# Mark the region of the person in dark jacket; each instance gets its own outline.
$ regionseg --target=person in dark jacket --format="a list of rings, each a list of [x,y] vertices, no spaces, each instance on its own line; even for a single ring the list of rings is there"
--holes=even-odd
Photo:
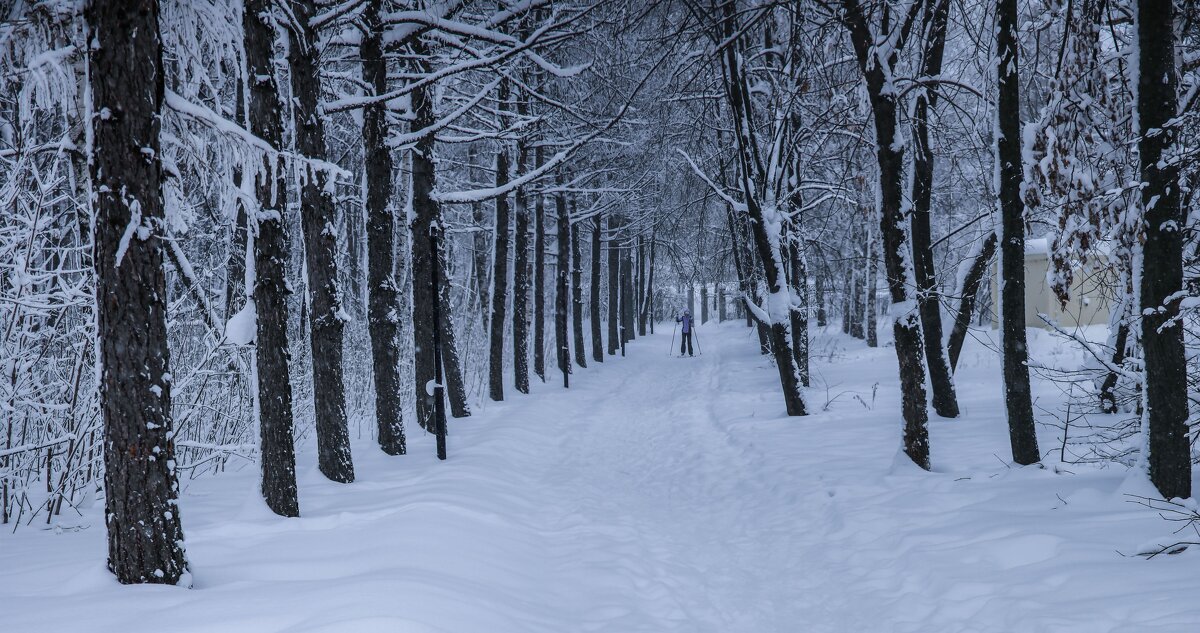
[[[682,324],[682,333],[680,353],[681,357],[686,352],[689,356],[693,356],[692,339],[693,318],[690,310],[686,309],[676,317],[676,322]]]

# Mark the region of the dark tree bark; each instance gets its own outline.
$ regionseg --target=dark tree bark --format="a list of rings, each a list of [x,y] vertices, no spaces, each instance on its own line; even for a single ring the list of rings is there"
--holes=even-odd
[[[895,91],[891,90],[883,64],[893,69],[922,2],[911,3],[909,15],[901,16],[904,23],[894,26],[884,21],[883,29],[900,28],[899,36],[886,59],[879,59],[875,52],[875,37],[859,0],[842,0],[843,12],[841,19],[849,31],[860,70],[865,80],[874,123],[876,152],[879,170],[880,222],[885,267],[890,295],[894,305],[906,303],[908,298],[906,282],[909,273],[902,254],[907,247],[902,209],[903,145],[897,138],[898,101]],[[893,315],[893,331],[901,384],[905,452],[918,466],[926,470],[930,468],[924,359],[920,323],[915,312]]]
[[[864,285],[865,301],[865,321],[864,326],[867,346],[873,348],[878,347],[878,325],[877,320],[878,308],[877,301],[878,273],[877,256],[875,252],[876,243],[869,231],[868,236],[868,257],[866,267],[866,281]]]
[[[816,312],[817,327],[827,327],[827,314],[825,288],[825,276],[821,270],[818,270],[814,280],[817,307]]]
[[[790,321],[792,341],[792,350],[801,384],[806,387],[810,385],[808,322],[809,315],[807,293],[807,265],[796,240],[788,250],[791,260],[789,268],[790,283],[793,289],[794,297],[790,315]]]
[[[575,362],[581,367],[586,367],[586,351],[583,325],[582,266],[581,250],[579,240],[579,223],[573,223],[570,228],[571,289],[573,343]],[[576,216],[576,199],[572,197],[570,203],[570,216]]]
[[[571,369],[568,325],[569,296],[570,290],[569,277],[571,273],[572,260],[570,251],[571,241],[571,229],[565,193],[559,192],[555,195],[556,217],[556,239],[555,330],[556,356],[559,370],[562,374],[564,388],[568,388]],[[557,184],[562,185],[561,171],[557,177]]]
[[[1191,466],[1189,440],[1186,360],[1179,304],[1183,282],[1183,229],[1186,220],[1181,206],[1179,164],[1171,153],[1179,135],[1177,80],[1175,64],[1174,3],[1170,0],[1138,0],[1138,95],[1139,149],[1145,241],[1142,247],[1141,296],[1142,336],[1145,364],[1145,414],[1149,440],[1149,476],[1164,499],[1191,497]]]
[[[727,310],[724,284],[718,284],[716,288],[717,306],[717,315],[718,323],[724,322],[727,318]]]
[[[590,302],[589,309],[592,351],[592,357],[594,361],[599,363],[604,361],[604,351],[601,330],[601,285],[603,216],[598,214],[593,217],[591,240],[591,262],[589,296]]]
[[[450,278],[439,219],[439,238],[436,242],[438,249],[435,254],[439,265],[438,279],[443,280],[438,287],[439,310],[437,314],[439,331],[438,342],[438,350],[444,376],[445,392],[449,400],[452,416],[456,418],[469,417],[471,413],[469,408],[461,361],[458,351],[457,338],[453,317]]]
[[[709,317],[709,299],[708,286],[707,282],[702,282],[700,289],[700,300],[701,304],[700,315],[700,323],[703,324],[707,322]]]
[[[493,282],[489,339],[489,397],[495,401],[502,401],[504,397],[503,389],[504,335],[506,324],[506,307],[508,291],[508,272],[510,217],[509,201],[507,196],[498,196],[495,200],[495,226],[494,231]],[[506,187],[509,181],[509,163],[507,149],[501,144],[496,155],[496,164],[495,182],[497,188]],[[509,86],[507,81],[502,81],[499,90],[499,103],[506,104],[509,97]]]
[[[104,114],[92,118],[93,148],[91,163],[95,216],[94,256],[100,372],[100,409],[104,425],[105,519],[108,535],[108,567],[122,584],[139,583],[178,584],[188,572],[178,505],[178,485],[174,471],[170,365],[167,335],[167,295],[163,235],[165,212],[161,188],[162,170],[159,136],[164,90],[164,74],[157,0],[139,0],[130,5],[91,1],[86,7],[86,19],[95,43],[89,52],[89,76],[93,111]]]
[[[387,142],[390,132],[385,104],[375,103],[363,108],[363,123],[368,253],[368,325],[371,341],[378,443],[382,451],[390,455],[403,455],[406,451],[401,394],[399,338],[400,333],[399,300],[400,289],[394,274],[396,266],[396,213],[389,203],[393,186],[393,160]],[[375,94],[387,93],[387,66],[383,49],[383,26],[380,19],[381,0],[368,0],[363,15],[367,30],[360,44],[363,80]]]
[[[443,329],[441,325],[443,319],[440,300],[431,303],[432,315],[431,320],[434,325],[432,335],[432,345],[434,352],[433,362],[435,371],[432,383],[433,417],[429,424],[436,437],[436,455],[439,460],[447,460],[447,427],[445,411],[445,390],[443,376],[442,337]],[[429,294],[439,298],[444,285],[440,279],[441,262],[436,260],[430,268]],[[439,222],[432,227],[428,237],[429,245],[427,249],[437,257],[441,250],[441,227]],[[414,285],[420,284],[422,280],[414,279]]]
[[[638,236],[638,265],[637,288],[637,301],[636,305],[638,334],[645,337],[647,330],[647,298],[648,290],[646,286],[646,257],[644,239],[642,235]]]
[[[932,395],[932,405],[938,415],[949,418],[959,417],[959,408],[951,371],[943,345],[943,331],[932,244],[930,215],[934,172],[934,156],[929,137],[929,113],[936,107],[937,91],[925,89],[916,92],[912,126],[913,130],[914,160],[912,172],[912,202],[911,231],[914,275],[917,283],[917,301],[921,318],[924,347]],[[932,77],[941,76],[950,1],[946,0],[935,0],[927,16],[929,23],[928,37],[922,57],[920,76]]]
[[[993,231],[986,237],[977,255],[963,280],[963,286],[960,290],[960,301],[953,328],[950,335],[948,343],[951,370],[955,371],[977,302],[979,287],[995,254],[996,240],[996,235]]]
[[[624,344],[635,339],[635,295],[633,265],[633,253],[634,247],[632,238],[626,241],[622,250],[621,267],[620,306],[622,341],[622,355],[624,355]]]
[[[516,205],[514,259],[513,334],[515,387],[519,393],[529,394],[529,318],[530,278],[529,241],[530,223],[527,196],[522,186],[516,190]],[[527,152],[523,141],[518,141],[516,150],[517,160],[517,174],[523,174],[526,170],[525,163]],[[525,108],[523,100],[518,100],[518,110],[523,116]]]
[[[619,218],[609,216],[609,233],[607,246],[608,294],[607,326],[608,334],[608,355],[615,355],[620,348],[623,338],[620,331],[619,297],[620,291],[620,250],[616,234],[621,228],[622,224]]]
[[[279,155],[265,155],[255,183],[258,224],[254,240],[255,274],[253,293],[257,316],[256,359],[263,497],[271,510],[283,516],[299,516],[293,437],[292,396],[289,372],[290,358],[287,325],[289,289],[285,273],[290,250],[283,220],[287,207],[285,168]],[[247,0],[243,16],[249,95],[249,131],[278,150],[282,144],[281,105],[273,70],[274,42],[273,5],[267,0]]]
[[[431,284],[437,255],[430,250],[436,242],[429,239],[432,233],[441,229],[440,206],[432,195],[436,182],[436,174],[434,161],[435,135],[431,132],[423,135],[416,141],[411,154],[411,203],[414,217],[411,226],[412,303],[415,411],[418,424],[428,432],[436,432],[434,423],[435,403],[428,387],[435,379],[436,361],[434,338],[436,328],[434,304],[439,298]],[[414,132],[430,128],[436,121],[432,96],[427,86],[415,88],[410,94],[413,115],[409,128]],[[415,72],[428,72],[426,45],[416,37],[409,46]]]
[[[1000,290],[1002,355],[1006,408],[1013,458],[1016,463],[1024,465],[1036,463],[1040,458],[1033,415],[1028,364],[1027,337],[1025,319],[1024,227],[1025,223],[1024,208],[1020,193],[1022,173],[1020,107],[1017,47],[1018,12],[1016,0],[997,0],[997,47],[998,95],[996,108],[998,120],[997,155],[999,179],[1001,286]]]
[[[345,314],[338,282],[338,235],[327,228],[336,225],[336,210],[327,172],[306,162],[300,192],[300,206],[304,240],[310,319],[310,340],[319,470],[330,480],[350,483],[354,478],[346,411],[342,361]],[[295,145],[302,157],[324,162],[327,158],[323,120],[319,108],[320,94],[319,55],[317,37],[309,23],[317,10],[314,0],[291,0],[288,5],[296,20],[290,20],[288,56],[295,111]]]
[[[533,336],[534,372],[543,383],[546,379],[545,350],[546,283],[545,279],[546,259],[545,195],[539,189],[535,196],[535,210],[534,279],[534,332]],[[535,169],[540,169],[545,163],[544,147],[540,142],[535,149]]]
[[[1118,412],[1118,404],[1115,390],[1119,377],[1118,372],[1108,371],[1100,390],[1099,399],[1102,413],[1114,414]],[[1114,352],[1111,362],[1113,366],[1119,367],[1124,363],[1130,328],[1126,319],[1122,318],[1118,326],[1114,344]]]

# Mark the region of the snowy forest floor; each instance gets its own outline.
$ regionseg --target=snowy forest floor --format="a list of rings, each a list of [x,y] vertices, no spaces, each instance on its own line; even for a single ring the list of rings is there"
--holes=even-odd
[[[186,482],[181,507],[195,587],[119,586],[104,567],[105,537],[100,504],[73,521],[86,529],[42,530],[31,527],[0,535],[0,624],[5,631],[347,631],[513,633],[1019,632],[1196,631],[1199,621],[1200,553],[1150,559],[1128,556],[1145,542],[1171,537],[1172,525],[1127,498],[1148,488],[1124,468],[1058,464],[1056,449],[1044,468],[1010,468],[995,353],[970,341],[958,377],[963,418],[932,421],[933,473],[920,472],[900,455],[896,359],[890,346],[873,349],[830,330],[816,334],[809,418],[785,418],[776,375],[744,325],[702,326],[702,355],[691,359],[668,356],[669,330],[628,345],[628,358],[610,358],[600,367],[577,371],[567,392],[550,383],[451,423],[449,462],[436,463],[431,439],[410,428],[409,456],[388,458],[364,440],[354,446],[358,482],[339,486],[318,474],[310,445],[299,454],[302,519],[271,516],[256,496],[256,467]],[[1071,354],[1033,332],[1034,355]],[[1041,408],[1061,397],[1055,386],[1038,382],[1034,389]],[[1043,455],[1057,447],[1057,429],[1041,427]]]

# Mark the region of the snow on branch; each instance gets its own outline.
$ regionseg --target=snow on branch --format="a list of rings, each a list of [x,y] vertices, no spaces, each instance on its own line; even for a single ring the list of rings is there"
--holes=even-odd
[[[682,155],[695,173],[720,197],[728,204],[736,210],[742,212],[746,212],[746,205],[737,201],[730,196],[719,186],[715,183],[700,169],[689,155],[683,149],[677,148],[676,151]]]

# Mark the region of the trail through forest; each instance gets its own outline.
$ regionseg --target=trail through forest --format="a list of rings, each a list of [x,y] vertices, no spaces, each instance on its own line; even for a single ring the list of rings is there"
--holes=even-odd
[[[700,329],[701,356],[683,359],[667,353],[669,335],[661,331],[628,347],[627,358],[611,357],[568,390],[538,383],[530,396],[488,406],[469,419],[453,421],[449,462],[435,463],[432,437],[413,437],[408,457],[386,457],[362,437],[354,445],[359,481],[341,486],[320,476],[311,446],[300,450],[301,519],[283,519],[266,511],[256,491],[257,468],[187,482],[181,501],[195,588],[117,585],[105,568],[100,504],[85,512],[78,530],[26,530],[0,536],[0,597],[6,630],[130,631],[157,630],[169,619],[173,631],[733,632],[938,631],[1187,631],[1200,609],[1166,599],[1194,568],[1191,553],[1149,561],[1118,555],[1167,530],[1155,515],[1124,502],[1129,486],[1122,469],[1013,469],[994,457],[1006,447],[992,352],[969,346],[960,372],[965,418],[933,423],[934,473],[921,472],[900,454],[894,388],[872,388],[896,371],[885,347],[872,350],[840,335],[820,334],[814,341],[813,417],[786,418],[771,369],[748,328],[731,323]],[[1067,352],[1041,347],[1045,358]]]

